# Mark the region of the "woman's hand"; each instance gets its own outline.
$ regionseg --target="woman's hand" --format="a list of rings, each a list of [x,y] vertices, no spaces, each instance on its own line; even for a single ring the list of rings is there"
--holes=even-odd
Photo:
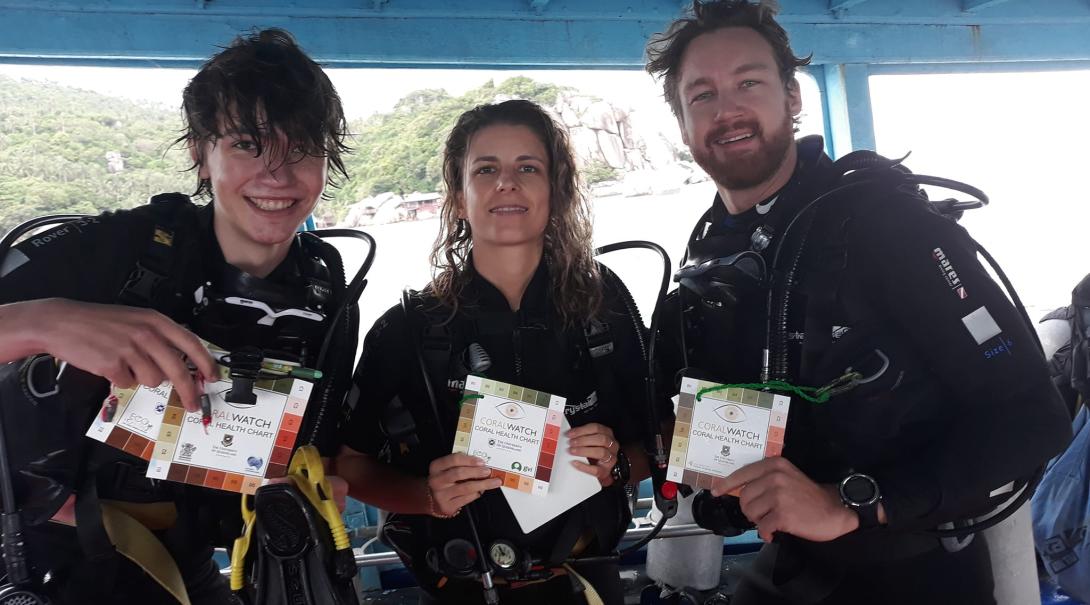
[[[499,488],[502,484],[502,480],[490,477],[491,471],[481,459],[461,453],[455,453],[437,459],[431,462],[427,482],[430,514],[437,517],[452,517],[459,513],[462,507],[480,498],[485,490]]]
[[[585,457],[590,459],[590,464],[576,460],[572,461],[572,465],[579,470],[595,476],[603,487],[611,486],[614,481],[611,472],[617,461],[617,454],[620,448],[611,429],[607,426],[597,423],[589,423],[570,430],[567,434],[569,441],[569,451],[572,455]]]

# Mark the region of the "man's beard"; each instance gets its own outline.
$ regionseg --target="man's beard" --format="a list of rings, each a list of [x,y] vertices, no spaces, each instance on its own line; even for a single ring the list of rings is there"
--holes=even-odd
[[[741,123],[732,125],[730,130],[737,130],[739,126],[748,127],[754,131],[754,135],[761,143],[757,150],[751,153],[726,159],[717,157],[714,150],[714,141],[728,131],[727,127],[713,131],[705,138],[703,145],[693,146],[690,150],[696,163],[719,185],[729,190],[743,190],[758,186],[771,178],[784,160],[790,145],[794,144],[793,124],[789,114],[782,125],[766,137],[765,131],[756,123]]]

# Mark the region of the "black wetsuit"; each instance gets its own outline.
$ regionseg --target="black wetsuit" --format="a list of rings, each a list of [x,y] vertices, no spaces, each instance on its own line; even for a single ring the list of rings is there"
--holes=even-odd
[[[423,316],[407,321],[401,305],[393,307],[378,320],[366,338],[363,356],[354,378],[359,397],[346,429],[345,444],[357,451],[376,456],[409,475],[425,477],[431,461],[451,453],[458,406],[467,372],[460,360],[469,343],[479,343],[493,361],[485,377],[566,397],[566,417],[573,427],[595,422],[611,427],[620,445],[641,441],[646,424],[642,390],[646,367],[640,352],[639,329],[612,288],[606,287],[606,306],[601,318],[609,324],[614,351],[608,355],[609,385],[601,385],[590,360],[582,328],[560,329],[550,298],[548,272],[543,262],[529,283],[518,312],[512,312],[502,293],[475,273],[463,292],[461,307],[451,326],[452,352],[447,384],[435,386],[444,425],[438,432],[416,356]],[[614,484],[563,515],[524,535],[499,489],[489,491],[472,506],[485,548],[496,538],[510,539],[536,557],[547,558],[569,525],[591,541],[582,554],[609,554],[627,527],[630,517],[624,490]],[[545,583],[500,593],[506,603],[582,603],[582,597],[573,597],[569,578],[559,577]],[[420,549],[441,544],[445,537],[470,538],[463,515],[449,522],[422,516],[407,516],[410,526],[429,528]],[[410,444],[406,438],[387,437],[379,420],[395,396],[406,406],[416,423],[418,443]],[[615,564],[578,567],[608,603],[622,603],[623,597]],[[438,598],[450,603],[482,602],[480,583],[459,579],[448,583]],[[433,588],[438,579],[421,561],[406,561],[422,586]],[[421,307],[436,308],[436,301],[428,296]],[[438,318],[446,317],[447,308],[438,307]]]
[[[777,290],[772,307],[773,329],[783,337],[785,355],[773,353],[793,385],[823,386],[853,367],[873,379],[820,405],[793,398],[783,454],[817,483],[837,483],[853,471],[877,479],[888,526],[858,531],[824,544],[782,535],[761,551],[753,577],[741,586],[733,603],[994,603],[987,545],[978,533],[971,546],[953,555],[937,539],[918,532],[989,510],[989,493],[1018,478],[1027,478],[1071,439],[1068,420],[1030,331],[978,260],[962,227],[929,209],[926,201],[883,185],[865,186],[816,206],[809,230],[807,211],[788,235],[773,281],[782,285],[802,245],[791,288]],[[686,308],[689,371],[720,382],[759,382],[765,348],[767,289],[742,289],[737,305],[717,307],[686,290],[670,299],[664,315],[663,383],[668,384],[683,365],[678,304]],[[689,242],[705,259],[751,249],[751,235],[760,226],[773,233],[773,244],[761,253],[772,268],[776,240],[804,206],[838,182],[816,136],[799,141],[799,165],[789,182],[777,195],[745,213],[730,216],[718,195]],[[775,330],[786,297],[785,329]]]
[[[159,261],[171,266],[170,274],[144,306],[155,308],[227,351],[247,345],[265,348],[282,342],[279,337],[288,333],[308,341],[315,356],[325,329],[298,321],[276,323],[274,327],[256,326],[254,312],[213,305],[195,315],[194,288],[209,283],[214,290],[225,280],[291,291],[307,288],[313,275],[305,268],[315,261],[298,240],[285,260],[264,280],[245,274],[225,261],[212,229],[212,205],[194,207],[182,196],[177,194],[132,210],[112,212],[71,222],[23,241],[10,252],[0,272],[0,303],[55,297],[105,304],[117,303],[138,262],[148,263],[155,229],[165,223],[173,232],[175,252],[159,256]],[[156,533],[177,561],[193,604],[226,603],[231,595],[212,558],[212,545],[228,546],[240,527],[238,494],[145,479],[146,462],[87,438],[89,463],[100,468],[96,471],[98,498],[125,501],[175,501],[179,521],[170,529]],[[27,542],[39,572],[49,570],[62,602],[169,603],[174,600],[139,569],[122,559],[112,586],[96,580],[94,588],[108,593],[97,596],[69,578],[97,579],[95,571],[80,568],[87,556],[79,551],[74,528],[46,523],[26,530]],[[350,383],[351,355],[334,355],[324,369],[325,377],[315,386],[298,443],[315,443],[325,457],[334,455],[342,412],[340,406]],[[356,311],[351,310],[349,324],[334,342],[339,351],[355,350]],[[173,204],[169,222],[164,210],[151,207],[156,204]],[[336,308],[337,299],[327,301],[328,308]],[[86,405],[100,407],[101,398]],[[344,281],[343,274],[328,279]]]
[[[1090,275],[1082,279],[1072,292],[1072,304],[1053,311],[1041,319],[1041,323],[1052,320],[1063,320],[1070,325],[1071,332],[1068,340],[1056,350],[1049,362],[1050,371],[1055,385],[1063,398],[1072,419],[1077,415],[1079,404],[1090,399],[1090,344]]]

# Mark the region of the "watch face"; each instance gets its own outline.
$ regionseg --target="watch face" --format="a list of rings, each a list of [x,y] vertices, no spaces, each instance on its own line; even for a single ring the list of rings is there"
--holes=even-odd
[[[873,480],[868,477],[860,475],[854,475],[847,478],[842,487],[842,491],[843,495],[848,502],[856,504],[864,504],[869,503],[878,496],[877,487]]]
[[[514,548],[509,543],[498,541],[493,543],[489,551],[489,554],[493,562],[499,567],[503,569],[509,569],[513,567],[517,561],[517,555]]]

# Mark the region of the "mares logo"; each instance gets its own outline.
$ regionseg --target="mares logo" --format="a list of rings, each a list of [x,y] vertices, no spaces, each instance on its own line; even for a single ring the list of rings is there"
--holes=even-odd
[[[958,296],[962,300],[967,299],[968,294],[952,264],[941,248],[935,248],[932,253],[933,259],[937,262],[941,272],[948,285]]]

